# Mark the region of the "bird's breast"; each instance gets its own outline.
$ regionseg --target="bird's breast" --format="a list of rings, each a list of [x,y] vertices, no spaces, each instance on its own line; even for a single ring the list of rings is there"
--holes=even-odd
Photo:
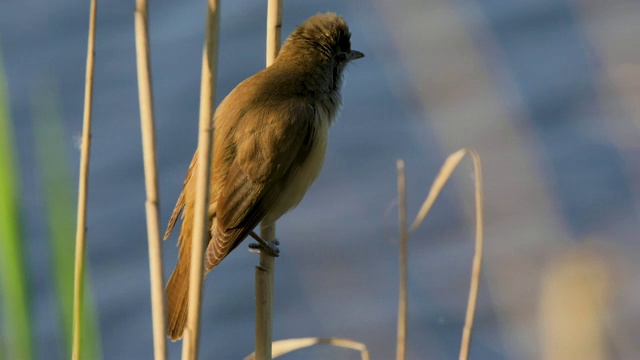
[[[315,134],[311,149],[306,159],[298,168],[295,172],[291,174],[284,189],[272,207],[265,216],[265,222],[274,222],[285,213],[298,205],[306,193],[308,189],[318,176],[322,168],[327,147],[328,133],[328,129],[333,114],[326,112],[320,111],[314,120]]]

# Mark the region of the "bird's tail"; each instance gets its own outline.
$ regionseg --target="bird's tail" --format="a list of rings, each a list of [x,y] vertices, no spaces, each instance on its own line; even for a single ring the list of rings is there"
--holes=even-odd
[[[178,340],[182,338],[187,318],[188,310],[189,279],[190,263],[190,252],[187,257],[181,252],[178,262],[170,278],[166,287],[167,300],[168,318],[167,335],[174,341]],[[186,246],[190,249],[190,244]]]
[[[192,225],[191,216],[185,216],[182,225],[179,237],[180,246],[178,262],[166,286],[168,317],[167,335],[174,341],[181,339],[183,335],[188,313],[189,282],[191,257]],[[212,270],[237,244],[226,248],[223,255],[215,255],[216,244],[221,241],[206,239],[208,243],[206,261],[204,268],[205,274]],[[216,227],[212,227],[213,219],[210,219],[209,228],[212,228],[212,232],[217,234]]]
[[[167,324],[167,335],[174,341],[178,340],[182,338],[187,319],[188,309],[189,285],[193,225],[192,216],[187,206],[184,214],[179,236],[179,249],[178,262],[166,286],[168,323]]]
[[[192,216],[187,207],[180,231],[179,240],[180,250],[179,248],[178,262],[166,286],[168,323],[167,328],[167,334],[174,342],[182,338],[187,319],[188,311],[189,283],[191,258],[192,250],[191,252],[193,229]],[[209,227],[210,229],[212,219],[209,219]],[[210,239],[207,238],[205,243],[209,243]],[[207,273],[210,269],[204,271]]]

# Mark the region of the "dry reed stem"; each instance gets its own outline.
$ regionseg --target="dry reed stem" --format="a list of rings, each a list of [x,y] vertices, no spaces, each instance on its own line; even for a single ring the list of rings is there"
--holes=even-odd
[[[255,269],[256,315],[255,333],[256,339],[256,358],[260,360],[267,359],[271,359],[272,349],[273,296],[275,258],[263,251],[260,252],[260,264]],[[263,224],[261,227],[261,237],[269,242],[275,240],[275,224]]]
[[[397,160],[398,191],[398,210],[399,232],[399,271],[400,275],[399,284],[399,298],[398,313],[397,336],[397,345],[396,360],[404,360],[406,356],[407,306],[407,270],[408,266],[407,255],[407,244],[408,240],[406,212],[407,208],[406,185],[405,176],[405,165],[403,160]]]
[[[184,333],[182,353],[182,360],[188,360],[197,359],[199,340],[199,323],[201,308],[204,242],[208,235],[208,213],[209,183],[211,164],[212,142],[212,126],[213,106],[215,95],[215,74],[217,67],[218,34],[219,26],[219,0],[208,0],[205,42],[203,54],[200,103],[198,151],[196,182],[196,200],[194,206],[194,232],[192,238],[192,255],[190,268],[189,287],[189,305],[187,323]]]
[[[85,89],[81,154],[79,177],[77,219],[75,253],[74,290],[73,321],[73,330],[72,359],[77,360],[81,358],[80,349],[80,345],[81,339],[80,332],[82,321],[82,313],[84,282],[84,271],[86,240],[86,211],[88,184],[88,178],[90,158],[91,124],[94,67],[95,49],[95,36],[97,0],[91,0],[90,13],[85,83]]]
[[[266,66],[270,66],[275,60],[280,50],[281,44],[282,13],[282,0],[268,0],[267,19],[267,36],[266,59]]]
[[[483,204],[482,181],[482,171],[480,158],[478,153],[473,149],[468,149],[468,152],[471,156],[473,161],[475,177],[475,191],[476,231],[475,246],[467,307],[459,357],[460,360],[466,360],[468,357],[474,319],[478,293],[480,276],[482,262],[483,242]]]
[[[482,259],[483,239],[483,211],[482,182],[482,173],[480,157],[474,149],[468,148],[464,148],[452,154],[447,158],[435,180],[424,203],[409,230],[410,236],[422,222],[430,210],[441,191],[453,172],[465,155],[469,154],[472,159],[474,168],[475,188],[476,231],[475,238],[475,249],[472,267],[470,287],[467,306],[459,356],[459,360],[466,360],[468,357],[478,292]]]
[[[151,295],[154,350],[154,360],[166,360],[166,338],[165,334],[166,320],[163,272],[162,271],[162,255],[159,224],[159,212],[158,208],[159,196],[157,174],[155,130],[153,107],[153,96],[151,84],[148,25],[148,4],[146,0],[136,0],[135,21],[136,55],[137,64],[140,114],[145,177],[146,199],[145,205],[147,224]]]
[[[260,251],[260,264],[256,269],[255,273],[256,305],[256,323],[255,327],[256,345],[256,358],[259,360],[270,360],[272,357],[272,335],[273,303],[274,275],[275,259],[265,251]],[[269,0],[267,12],[267,36],[266,67],[270,66],[275,60],[280,49],[281,39],[282,9],[282,0]],[[275,223],[269,224],[263,222],[261,225],[261,238],[266,241],[275,242]]]
[[[273,342],[273,358],[276,358],[294,351],[320,344],[324,344],[336,347],[339,347],[356,350],[360,352],[362,360],[369,360],[369,353],[367,347],[362,343],[348,339],[340,338],[324,338],[308,337],[306,338],[296,338],[277,341]],[[253,353],[244,358],[244,360],[256,360],[255,353]]]

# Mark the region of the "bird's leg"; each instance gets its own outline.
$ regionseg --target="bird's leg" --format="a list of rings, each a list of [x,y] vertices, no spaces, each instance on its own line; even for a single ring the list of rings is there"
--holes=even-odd
[[[250,249],[260,250],[264,250],[271,255],[278,258],[280,252],[278,248],[279,242],[277,239],[272,243],[264,240],[252,230],[249,235],[258,242],[256,243],[250,243],[249,246]]]

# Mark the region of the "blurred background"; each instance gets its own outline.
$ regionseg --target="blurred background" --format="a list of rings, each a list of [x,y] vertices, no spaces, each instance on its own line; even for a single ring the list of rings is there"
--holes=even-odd
[[[300,206],[277,223],[281,254],[276,263],[274,339],[311,336],[339,336],[366,343],[374,359],[391,359],[395,351],[398,275],[396,159],[405,158],[410,220],[414,217],[447,154],[464,147],[475,147],[483,159],[485,192],[485,257],[470,358],[474,359],[636,359],[640,349],[634,335],[640,331],[640,244],[639,240],[640,152],[640,2],[628,0],[400,1],[284,1],[283,37],[315,12],[335,11],[345,17],[351,27],[353,47],[367,55],[349,67],[340,119],[333,125],[324,170]],[[7,267],[0,266],[4,286],[0,358],[11,358],[17,342],[9,289],[25,289],[14,302],[22,306],[33,341],[28,347],[32,358],[68,359],[69,280],[72,276],[74,228],[89,8],[89,1],[7,0],[0,2],[0,47],[4,67],[5,123],[0,145],[7,153],[2,176],[15,176],[14,187],[0,189],[3,204],[13,202],[14,228],[21,250],[0,255],[4,265],[23,258],[23,287],[11,283]],[[151,359],[152,343],[143,175],[134,42],[134,1],[100,2],[98,6],[94,100],[87,232],[89,321],[94,323],[93,357],[108,359]],[[423,225],[410,239],[408,359],[451,359],[457,357],[466,305],[473,248],[473,171],[469,160],[462,164]],[[197,122],[205,1],[171,1],[150,1],[150,29],[162,223],[167,224],[197,142]],[[206,278],[200,353],[203,358],[240,359],[251,352],[254,345],[254,267],[259,259],[241,246]],[[222,1],[217,101],[241,81],[265,66],[266,3]],[[282,357],[286,359],[358,359],[354,352],[317,347]],[[176,234],[163,244],[165,279],[173,268],[177,257]],[[178,357],[182,344],[169,344],[170,358]]]

